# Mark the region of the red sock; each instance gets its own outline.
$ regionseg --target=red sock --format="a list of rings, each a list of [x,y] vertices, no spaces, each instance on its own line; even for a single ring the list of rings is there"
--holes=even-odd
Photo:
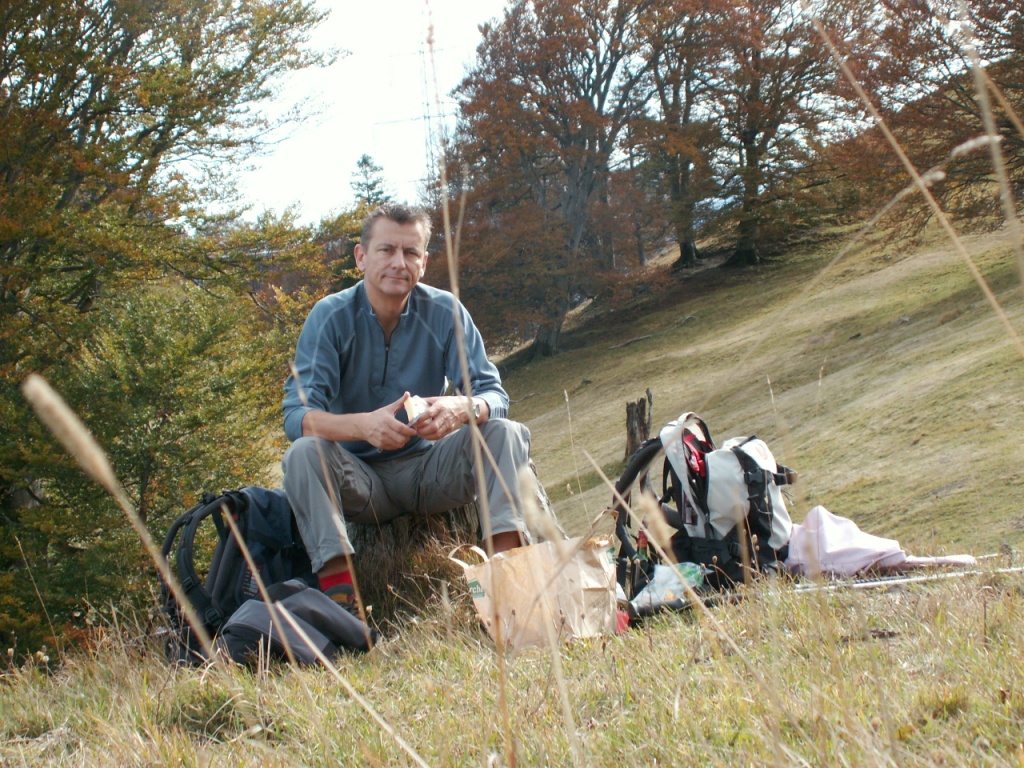
[[[320,589],[325,592],[332,587],[342,584],[352,584],[353,582],[351,571],[347,569],[327,576],[319,576]]]

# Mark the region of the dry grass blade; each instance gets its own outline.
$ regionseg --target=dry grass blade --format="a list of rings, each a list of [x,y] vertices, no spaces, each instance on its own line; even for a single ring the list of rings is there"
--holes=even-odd
[[[214,658],[214,650],[210,639],[173,574],[116,479],[105,455],[83,424],[41,377],[35,376],[29,378],[24,387],[25,394],[43,421],[87,471],[119,501],[143,539],[158,568],[184,610],[208,657]],[[428,765],[344,678],[333,663],[318,650],[304,631],[288,614],[283,616],[343,687],[395,742],[419,765]],[[259,590],[267,604],[271,602],[244,540],[230,514],[224,515],[252,572],[256,577]],[[272,615],[283,639],[279,616],[275,611]],[[289,647],[287,652],[294,662],[294,656]]]
[[[569,397],[568,391],[563,390],[570,447],[570,454],[572,458],[578,488],[582,496],[582,482],[578,465],[576,461],[576,453]],[[584,502],[584,512],[589,513],[585,503]]]
[[[520,498],[523,502],[524,521],[528,530],[538,533],[539,540],[560,541],[566,538],[553,516],[553,509],[542,510],[538,502],[539,491],[536,478],[532,470],[525,466],[519,469],[518,477]]]
[[[805,0],[803,5],[818,33],[822,37],[844,75],[854,88],[911,177],[911,185],[900,192],[875,215],[854,237],[793,299],[794,303],[809,294],[835,265],[852,251],[854,245],[899,201],[914,191],[919,191],[933,210],[957,253],[967,266],[977,284],[1022,358],[1024,358],[1024,344],[1004,311],[945,214],[928,188],[943,176],[940,168],[934,168],[923,174],[916,170],[849,67],[836,50],[833,42]],[[723,381],[730,380],[747,365],[750,358],[760,346],[753,342],[723,377]],[[1021,243],[1018,219],[1007,211],[1007,223],[1013,228],[1014,249],[1021,254],[1024,247]],[[989,146],[997,168],[1003,165],[995,145],[993,127],[983,146]],[[713,393],[705,398],[698,410],[706,410],[714,401]],[[765,322],[763,336],[771,333],[773,324]],[[1007,185],[1000,197],[1004,200],[1008,200],[1011,194]],[[1024,254],[1020,255],[1020,272],[1024,280]],[[725,387],[709,387],[710,392],[726,391]],[[958,147],[954,153],[964,148]]]
[[[86,426],[47,382],[38,374],[29,374],[22,386],[23,394],[33,407],[40,419],[89,475],[123,505],[132,506],[114,473],[105,453],[94,439]]]
[[[682,582],[688,599],[694,606],[698,606],[715,628],[724,642],[731,648],[750,670],[754,672],[748,660],[720,623],[684,578]],[[602,480],[611,491],[615,499],[620,503],[637,526],[651,533],[645,524],[643,516],[628,503],[622,495],[618,493],[613,482],[606,476],[601,468],[589,453],[584,451],[585,456]],[[676,563],[670,547],[665,547],[651,535],[649,541],[659,556],[667,562]],[[660,538],[665,541],[664,533],[660,531]]]
[[[526,611],[527,615],[531,614],[536,608],[544,596],[560,576],[563,571],[582,549],[593,535],[601,521],[606,517],[607,511],[603,510],[599,515],[595,517],[588,528],[581,536],[577,537],[575,543],[558,538],[552,540],[558,555],[558,560],[546,582],[537,586],[533,599]]]
[[[996,98],[1005,113],[1007,118],[1012,124],[1020,136],[1024,139],[1024,123],[1017,114],[1013,107],[1002,92],[992,80],[988,74],[983,68],[979,68],[980,75],[988,88]]]
[[[47,607],[38,586],[30,564],[19,537],[15,536],[14,539],[16,543],[27,573],[32,584],[36,596],[44,613],[52,637],[56,639],[58,651],[60,651],[62,643],[60,636],[55,629]]]
[[[258,590],[264,603],[271,608],[270,615],[275,628],[279,635],[290,663],[295,664],[296,660],[294,653],[277,611],[273,610],[273,601],[268,593],[260,572],[242,535],[237,523],[226,504],[222,504],[221,509],[223,518],[227,523],[234,538],[252,575],[255,579]],[[264,662],[261,658],[261,668],[265,668]],[[269,658],[264,661],[269,663]]]
[[[637,517],[646,522],[646,528],[650,539],[655,545],[657,551],[672,555],[671,541],[674,531],[668,523],[661,507],[653,496],[645,491],[640,496],[637,506]],[[674,562],[675,558],[671,557],[670,562]]]
[[[543,622],[546,633],[553,671],[557,685],[566,735],[575,765],[585,765],[583,749],[576,731],[576,726],[561,661],[561,653],[555,631],[555,622],[547,601],[540,601],[543,611]],[[520,486],[524,509],[524,516],[528,522],[533,519],[539,527],[554,526],[550,518],[542,514],[535,501],[536,497],[533,474],[525,467],[519,474]],[[534,606],[547,587],[541,584],[536,572],[531,570],[531,576],[536,596]],[[554,542],[560,550],[562,545],[556,532],[547,539]]]
[[[955,147],[943,163],[932,168],[915,179],[896,194],[851,237],[831,260],[817,272],[811,280],[807,281],[788,303],[778,309],[777,314],[783,315],[787,308],[803,300],[816,289],[841,261],[855,253],[858,245],[898,203],[911,195],[945,179],[944,165],[959,155],[989,146],[992,140],[985,135]],[[992,305],[994,301],[996,313],[1010,334],[1012,339],[1016,339],[1015,332],[971,259],[966,256],[973,275]],[[723,382],[734,379],[737,373],[745,368],[760,345],[754,343],[743,353],[722,377]],[[697,410],[705,411],[714,401],[714,395],[708,395]],[[773,325],[765,322],[764,338],[770,335]],[[724,391],[724,387],[713,387],[712,392]],[[1018,342],[1018,348],[1024,356],[1024,349]]]
[[[452,291],[457,300],[453,304],[453,315],[459,361],[465,389],[465,395],[471,398],[473,394],[458,303],[459,290],[458,281],[458,254],[452,240],[450,201],[448,197],[448,172],[446,158],[446,143],[442,134],[439,168],[446,254]],[[498,629],[497,657],[499,668],[499,707],[502,723],[503,745],[508,766],[517,764],[508,703],[506,658]],[[430,59],[430,69],[434,87],[434,103],[440,106],[441,98],[437,75],[434,26],[430,4],[428,0],[428,34],[427,43]],[[472,430],[475,473],[478,488],[485,488],[482,454],[483,440],[478,426],[470,414],[469,423]],[[489,556],[493,556],[493,542],[489,504],[485,494],[478,494],[481,511],[481,523],[484,540]],[[465,206],[465,196],[460,204],[460,227]]]
[[[1018,217],[1012,188],[998,141],[999,137],[993,112],[989,97],[988,80],[978,53],[977,46],[968,40],[965,46],[970,62],[975,85],[975,91],[981,108],[981,112],[987,136],[990,140],[989,146],[993,169],[998,182],[1000,193],[1000,200],[1006,225],[1010,231],[1012,246],[1017,256],[1020,277],[1024,281],[1024,245],[1020,221]],[[963,18],[970,18],[966,4],[960,0],[959,5]]]
[[[114,473],[105,453],[84,424],[41,376],[32,373],[23,383],[22,391],[40,419],[91,477],[113,496],[140,537],[146,550],[164,581],[172,592],[208,658],[213,654],[212,641],[203,623],[196,613],[178,581]]]

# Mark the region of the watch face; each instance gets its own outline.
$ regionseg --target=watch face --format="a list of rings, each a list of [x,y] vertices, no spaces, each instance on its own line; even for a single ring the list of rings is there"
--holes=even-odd
[[[479,418],[481,414],[481,406],[479,402],[474,400],[473,403],[473,411],[475,418]]]

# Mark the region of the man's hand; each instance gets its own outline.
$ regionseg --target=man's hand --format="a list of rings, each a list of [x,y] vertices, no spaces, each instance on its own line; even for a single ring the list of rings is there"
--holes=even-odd
[[[417,430],[403,423],[396,418],[397,411],[403,409],[405,401],[410,397],[407,391],[396,401],[377,410],[364,415],[365,421],[363,428],[365,432],[363,439],[375,447],[384,450],[393,450],[403,447],[409,439],[417,434]]]
[[[472,410],[471,402],[468,398],[460,396],[440,396],[426,398],[429,407],[416,424],[415,431],[422,437],[428,440],[437,441],[462,427],[471,418]]]
[[[304,436],[316,436],[336,442],[365,441],[382,450],[394,450],[402,447],[417,434],[415,430],[395,417],[409,396],[407,391],[396,401],[375,411],[366,413],[346,414],[333,414],[322,411],[313,410],[306,413],[302,423]]]

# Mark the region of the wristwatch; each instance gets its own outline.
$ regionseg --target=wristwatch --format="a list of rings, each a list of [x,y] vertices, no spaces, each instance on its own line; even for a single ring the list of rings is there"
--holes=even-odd
[[[472,402],[474,418],[477,422],[481,415],[481,404],[478,399],[474,398]]]

